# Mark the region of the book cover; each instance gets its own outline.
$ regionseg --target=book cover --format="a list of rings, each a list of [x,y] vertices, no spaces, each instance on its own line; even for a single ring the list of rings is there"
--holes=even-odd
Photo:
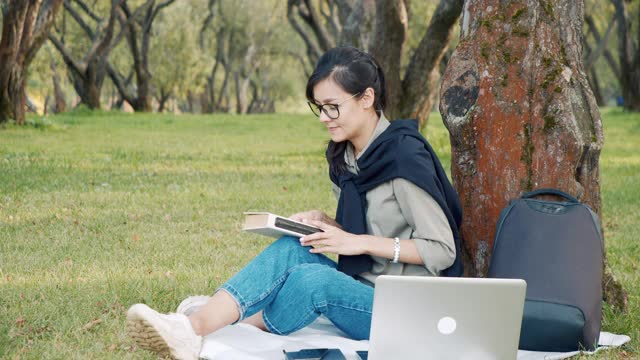
[[[243,230],[271,237],[278,238],[285,235],[289,235],[299,237],[317,232],[322,232],[321,229],[274,214],[267,212],[245,212],[245,220],[243,226]]]

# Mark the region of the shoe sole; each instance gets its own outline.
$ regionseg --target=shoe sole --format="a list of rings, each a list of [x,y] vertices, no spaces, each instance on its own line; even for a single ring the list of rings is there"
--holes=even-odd
[[[145,320],[141,319],[127,319],[126,321],[127,331],[130,336],[140,348],[153,352],[161,357],[176,360],[180,360],[171,354],[170,349],[165,341],[151,324]]]

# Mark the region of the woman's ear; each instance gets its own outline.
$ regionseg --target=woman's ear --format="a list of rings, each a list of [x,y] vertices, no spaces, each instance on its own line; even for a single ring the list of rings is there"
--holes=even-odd
[[[370,87],[367,87],[363,92],[361,99],[364,109],[367,109],[372,108],[375,102],[375,94],[374,90]]]

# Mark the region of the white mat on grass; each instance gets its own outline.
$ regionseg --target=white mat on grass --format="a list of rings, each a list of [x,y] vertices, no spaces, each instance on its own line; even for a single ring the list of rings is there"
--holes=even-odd
[[[359,358],[355,352],[368,349],[368,341],[356,341],[347,338],[344,333],[331,324],[326,318],[320,317],[311,325],[287,336],[282,336],[264,332],[250,325],[242,324],[228,326],[212,334],[205,337],[200,357],[213,360],[282,360],[284,356],[282,350],[295,351],[306,348],[340,348],[348,360],[358,360]],[[519,350],[517,360],[549,360],[564,359],[579,354],[579,352],[559,353],[537,352]],[[631,340],[628,336],[601,332],[599,347],[595,352],[610,347],[620,346]]]

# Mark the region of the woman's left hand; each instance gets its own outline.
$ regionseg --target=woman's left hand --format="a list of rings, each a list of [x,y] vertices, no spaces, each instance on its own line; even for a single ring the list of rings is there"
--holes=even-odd
[[[309,252],[316,253],[333,253],[343,255],[359,255],[365,253],[365,236],[352,234],[344,231],[337,227],[329,225],[320,221],[311,220],[307,223],[323,230],[323,232],[319,232],[305,236],[300,239],[301,245],[306,246],[314,246]]]

